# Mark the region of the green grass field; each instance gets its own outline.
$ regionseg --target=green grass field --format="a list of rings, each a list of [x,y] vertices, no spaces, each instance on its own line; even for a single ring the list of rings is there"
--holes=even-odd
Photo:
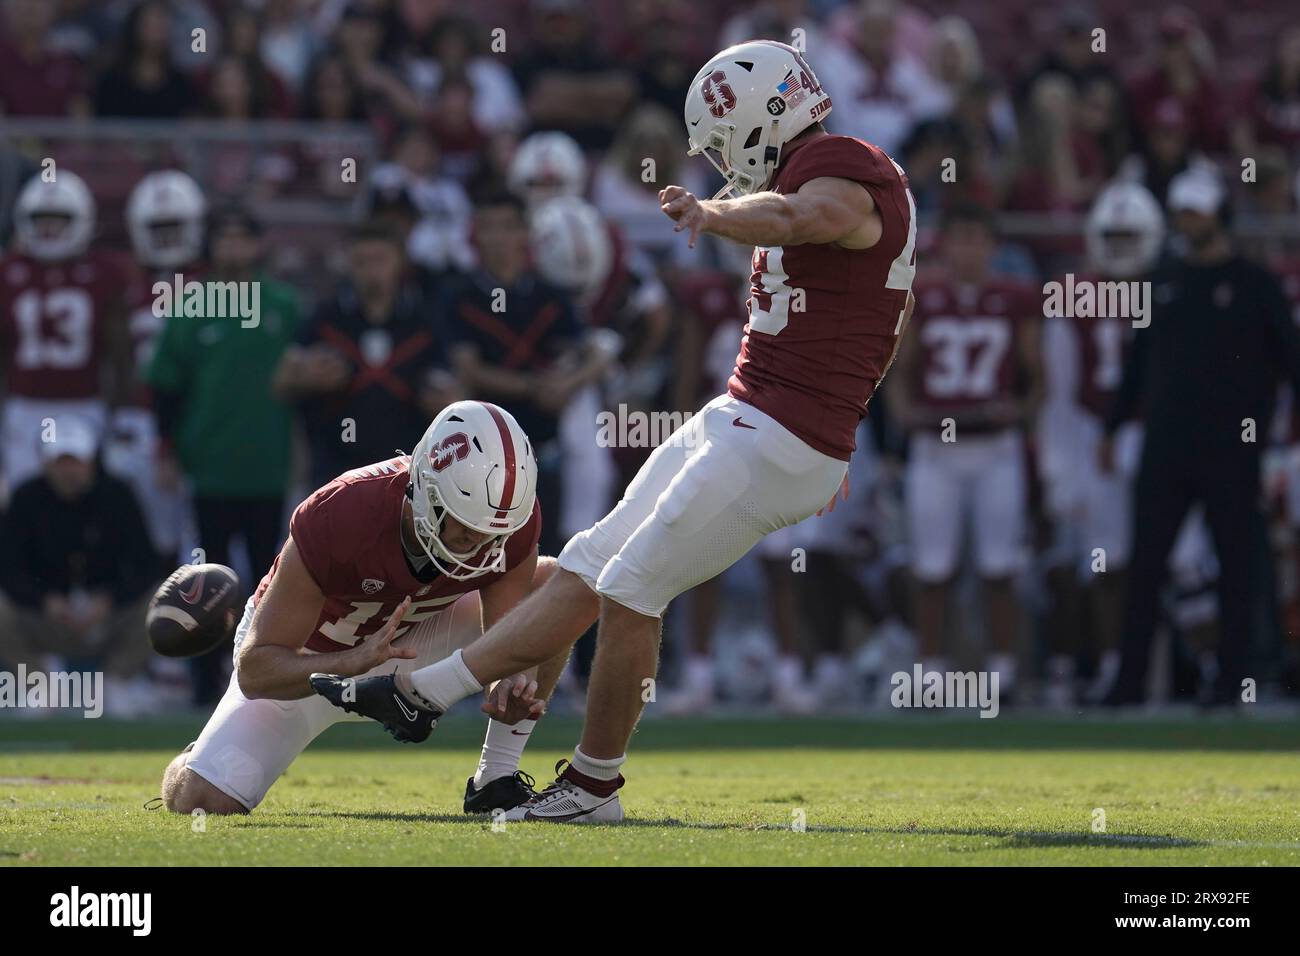
[[[100,720],[0,722],[0,865],[548,864],[893,865],[1300,865],[1300,723],[1243,719],[1135,721],[952,718],[914,715],[874,721],[772,719],[645,722],[636,738],[624,794],[626,824],[590,828],[515,823],[495,833],[485,820],[460,814],[460,794],[476,760],[483,725],[467,713],[444,721],[424,746],[399,747],[373,725],[346,725],[330,729],[290,770],[256,812],[245,818],[207,818],[205,832],[194,832],[190,818],[145,809],[166,761],[198,732],[197,719],[126,724]],[[577,721],[553,716],[541,723],[523,766],[542,781],[576,740]],[[1094,810],[1105,811],[1105,832],[1093,832]],[[806,832],[791,828],[802,811]]]

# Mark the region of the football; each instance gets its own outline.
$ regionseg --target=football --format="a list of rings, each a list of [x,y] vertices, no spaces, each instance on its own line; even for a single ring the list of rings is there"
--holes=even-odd
[[[206,563],[181,566],[167,578],[155,593],[149,604],[146,616],[146,629],[153,648],[164,656],[183,658],[197,656],[211,650],[233,634],[238,617],[240,589],[238,576],[231,568],[218,564]]]

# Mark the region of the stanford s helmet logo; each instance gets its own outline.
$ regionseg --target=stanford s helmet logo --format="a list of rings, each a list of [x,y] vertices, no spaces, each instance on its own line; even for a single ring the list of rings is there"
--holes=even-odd
[[[704,100],[709,106],[711,114],[715,117],[721,118],[735,108],[737,100],[733,91],[726,81],[725,73],[721,70],[716,70],[704,78],[701,91]]]
[[[435,472],[440,472],[456,461],[463,460],[469,455],[470,443],[468,436],[462,432],[457,432],[447,437],[432,449],[429,454],[430,465]]]

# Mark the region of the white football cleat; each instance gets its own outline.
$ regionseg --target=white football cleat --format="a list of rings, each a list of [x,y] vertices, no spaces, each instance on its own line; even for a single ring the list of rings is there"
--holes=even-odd
[[[557,778],[534,798],[505,812],[499,819],[507,822],[540,821],[563,823],[620,823],[624,817],[617,790],[624,783],[621,775],[614,784],[614,790],[605,796],[589,792],[565,774],[575,773],[565,759],[556,764]]]

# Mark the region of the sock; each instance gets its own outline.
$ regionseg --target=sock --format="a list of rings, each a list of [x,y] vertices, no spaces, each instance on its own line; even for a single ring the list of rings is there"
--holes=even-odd
[[[619,776],[619,769],[626,760],[626,755],[617,758],[605,759],[592,758],[583,753],[580,749],[575,748],[574,756],[570,764],[578,771],[591,778],[604,781],[613,780]]]
[[[410,683],[414,692],[429,708],[444,713],[456,702],[483,689],[463,661],[462,651],[458,649],[447,658],[410,673]]]
[[[619,769],[626,760],[626,755],[610,759],[598,759],[587,756],[579,748],[575,748],[573,759],[563,775],[577,784],[588,792],[598,796],[608,796],[621,787],[624,781]]]
[[[474,785],[477,790],[494,779],[511,776],[518,768],[523,751],[536,724],[535,720],[523,720],[514,725],[507,725],[496,720],[489,719],[488,728],[482,750],[479,765],[474,777]]]

